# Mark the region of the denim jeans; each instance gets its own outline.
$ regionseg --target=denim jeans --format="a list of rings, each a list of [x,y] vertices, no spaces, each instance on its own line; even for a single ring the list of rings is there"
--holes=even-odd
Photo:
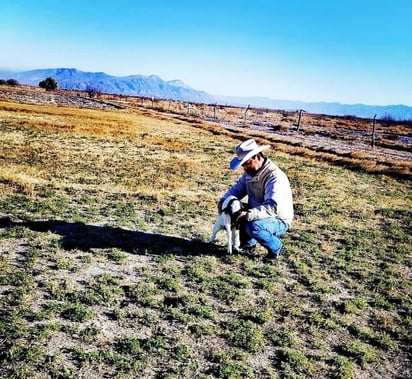
[[[269,254],[277,255],[283,245],[279,238],[288,230],[288,225],[283,221],[277,218],[268,218],[242,223],[240,231],[241,233],[241,242],[243,246],[254,246],[258,242],[264,247],[266,248]]]

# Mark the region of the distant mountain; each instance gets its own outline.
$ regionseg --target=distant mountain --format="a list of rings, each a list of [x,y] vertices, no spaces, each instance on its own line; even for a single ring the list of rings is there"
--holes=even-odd
[[[320,114],[344,116],[355,116],[363,118],[373,118],[375,114],[378,118],[389,117],[398,120],[412,120],[412,107],[401,105],[390,105],[384,106],[357,104],[343,104],[336,102],[309,102],[282,100],[278,100],[262,97],[237,97],[221,96],[217,99],[221,102],[241,106],[248,106],[284,110],[296,111],[302,109],[307,112],[316,114]]]
[[[80,71],[73,68],[59,68],[55,69],[42,69],[20,72],[0,71],[0,78],[8,79],[11,78],[16,79],[19,83],[29,85],[38,86],[38,83],[48,77],[53,77],[57,82],[60,89],[85,90],[89,88],[93,88],[105,93],[169,99],[205,103],[215,102],[214,97],[203,91],[193,89],[179,80],[175,80],[167,82],[155,75],[148,76],[138,75],[119,77],[109,75],[102,72],[93,73]]]
[[[202,103],[215,103],[242,106],[249,105],[253,107],[294,111],[302,109],[309,113],[373,118],[376,113],[377,118],[391,117],[397,120],[412,120],[412,107],[401,105],[378,106],[359,104],[348,104],[320,102],[310,102],[279,100],[263,97],[240,97],[211,95],[203,91],[194,89],[179,80],[165,81],[155,75],[146,76],[140,75],[125,76],[121,77],[108,75],[102,72],[85,72],[72,68],[58,68],[54,69],[42,69],[16,72],[8,71],[0,71],[0,79],[15,79],[22,84],[37,86],[39,82],[50,76],[54,78],[61,89],[87,90],[89,88],[94,88],[104,93],[120,94],[124,95],[150,97]]]

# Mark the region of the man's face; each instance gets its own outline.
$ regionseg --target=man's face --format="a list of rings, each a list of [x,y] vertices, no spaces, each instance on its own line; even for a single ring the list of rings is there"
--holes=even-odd
[[[245,171],[250,175],[253,176],[258,170],[261,166],[262,163],[258,154],[245,162],[242,166]]]

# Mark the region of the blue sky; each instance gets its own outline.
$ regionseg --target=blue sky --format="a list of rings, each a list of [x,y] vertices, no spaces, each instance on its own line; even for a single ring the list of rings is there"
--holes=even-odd
[[[77,0],[0,0],[0,69],[25,70],[40,68],[72,67],[83,71],[102,72],[116,76],[156,74],[164,80],[179,79],[194,88],[218,95],[251,96],[263,96],[275,99],[338,102],[351,104],[360,103],[378,105],[403,104],[412,106],[412,0],[307,0],[201,1],[167,0],[163,1],[101,0],[97,1]]]

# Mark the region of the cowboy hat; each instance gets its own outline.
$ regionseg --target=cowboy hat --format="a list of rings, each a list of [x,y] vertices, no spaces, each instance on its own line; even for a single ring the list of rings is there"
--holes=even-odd
[[[230,168],[233,170],[237,169],[240,166],[244,164],[247,160],[256,155],[262,151],[270,147],[270,145],[258,145],[254,139],[249,139],[240,144],[236,146],[235,151],[237,156],[231,160],[230,164]]]

